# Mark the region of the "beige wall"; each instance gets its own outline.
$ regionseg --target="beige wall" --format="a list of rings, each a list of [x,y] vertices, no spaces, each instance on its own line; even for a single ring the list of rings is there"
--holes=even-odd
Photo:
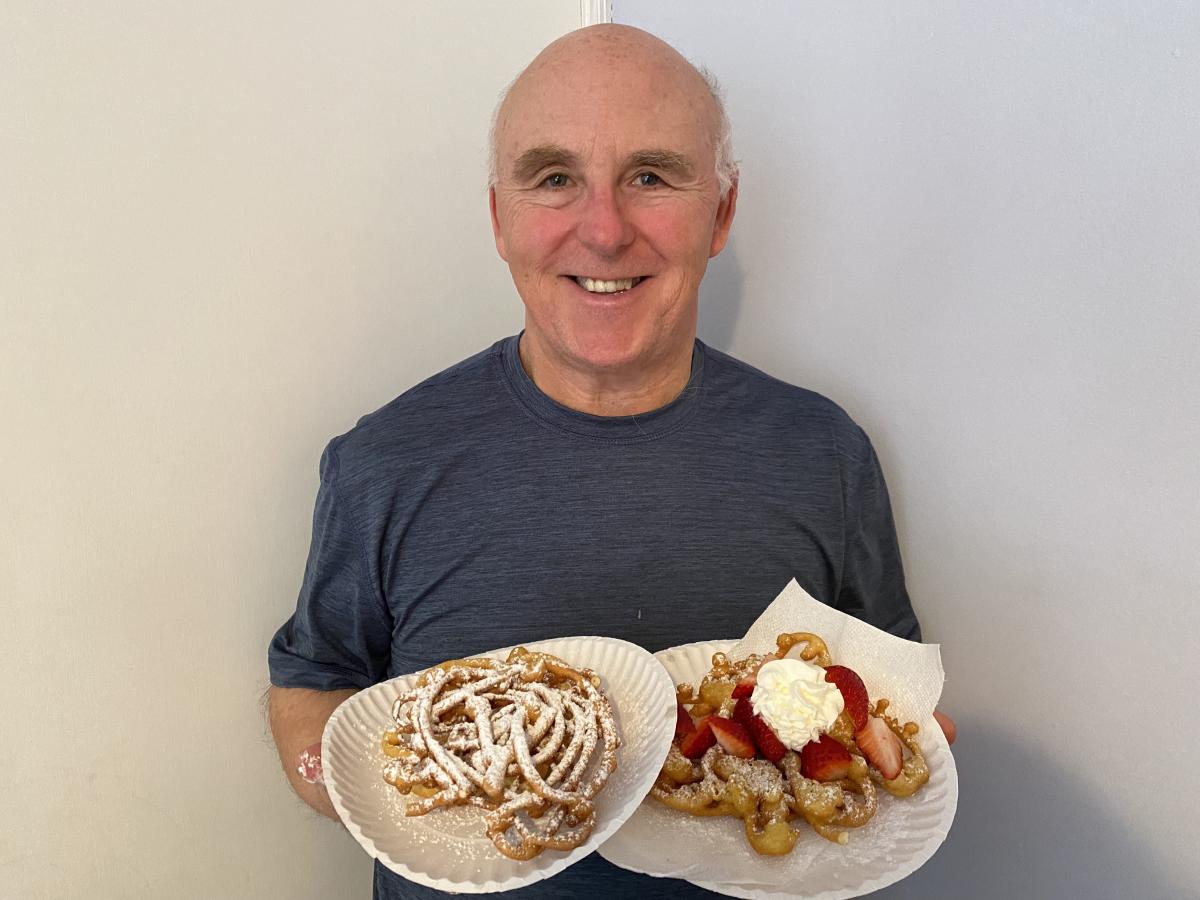
[[[326,898],[369,897],[369,859],[344,832],[300,809],[283,782],[259,712],[268,638],[293,607],[306,551],[319,454],[325,441],[408,386],[520,327],[520,304],[492,245],[486,214],[484,148],[487,122],[498,91],[543,44],[580,23],[576,0],[381,2],[49,3],[8,0],[0,9],[0,617],[0,701],[4,763],[0,768],[0,896],[7,898]]]

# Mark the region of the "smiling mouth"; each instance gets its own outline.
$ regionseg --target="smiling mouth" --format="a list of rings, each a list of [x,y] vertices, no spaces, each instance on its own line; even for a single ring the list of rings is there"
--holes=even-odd
[[[573,280],[583,289],[592,293],[617,293],[631,289],[643,281],[647,276],[638,276],[630,278],[608,280],[592,278],[581,276],[572,276]]]

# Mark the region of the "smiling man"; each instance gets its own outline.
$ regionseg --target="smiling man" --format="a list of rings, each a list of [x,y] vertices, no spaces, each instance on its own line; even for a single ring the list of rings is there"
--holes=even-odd
[[[727,120],[717,95],[705,78],[667,44],[637,29],[608,25],[577,31],[548,46],[511,86],[494,120],[490,206],[496,244],[526,308],[525,329],[411,389],[330,443],[323,457],[311,550],[296,611],[270,644],[272,727],[287,776],[306,803],[335,816],[319,779],[321,730],[333,709],[347,696],[387,678],[498,647],[575,634],[612,635],[654,650],[693,641],[740,635],[793,576],[817,599],[903,637],[919,639],[919,627],[906,592],[887,492],[871,442],[840,408],[823,397],[776,380],[696,340],[698,292],[709,259],[723,250],[733,221],[738,189]],[[595,853],[547,881],[512,893],[522,897],[707,897],[707,893],[679,880],[656,880],[615,869]],[[441,896],[376,866],[376,898]]]
[[[514,84],[498,113],[493,139],[494,165],[491,208],[498,252],[508,263],[526,308],[526,329],[519,347],[524,370],[549,397],[571,408],[598,415],[631,415],[655,409],[675,399],[688,379],[695,337],[699,286],[709,260],[723,249],[733,219],[737,192],[726,119],[710,87],[691,65],[659,40],[633,29],[610,26],[575,33],[548,47]]]

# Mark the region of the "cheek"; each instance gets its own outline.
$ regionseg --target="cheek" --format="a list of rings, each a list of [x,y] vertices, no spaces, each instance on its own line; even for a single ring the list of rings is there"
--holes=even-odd
[[[558,210],[537,208],[524,211],[513,218],[508,235],[509,244],[529,263],[541,261],[552,254],[570,234],[573,224],[567,215]]]
[[[665,205],[651,206],[639,211],[637,222],[638,229],[662,258],[676,264],[707,260],[712,226],[707,210],[674,207]]]

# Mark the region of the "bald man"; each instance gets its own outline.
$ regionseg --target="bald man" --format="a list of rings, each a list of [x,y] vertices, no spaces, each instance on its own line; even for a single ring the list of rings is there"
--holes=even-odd
[[[698,292],[708,261],[725,247],[739,193],[726,115],[706,79],[666,43],[636,29],[608,24],[574,32],[548,46],[515,81],[499,107],[493,130],[490,208],[496,246],[526,307],[524,330],[416,386],[330,443],[323,456],[310,556],[295,614],[277,633],[270,648],[272,726],[285,771],[299,795],[322,814],[337,818],[318,777],[320,732],[333,709],[346,697],[381,680],[498,647],[575,634],[609,635],[656,649],[742,633],[793,576],[817,599],[905,638],[920,639],[919,627],[907,596],[887,492],[871,443],[838,406],[823,397],[778,381],[696,340]],[[523,897],[691,897],[709,894],[682,881],[652,879],[615,869],[595,853],[551,879],[512,894]],[[375,898],[441,897],[376,865]]]

